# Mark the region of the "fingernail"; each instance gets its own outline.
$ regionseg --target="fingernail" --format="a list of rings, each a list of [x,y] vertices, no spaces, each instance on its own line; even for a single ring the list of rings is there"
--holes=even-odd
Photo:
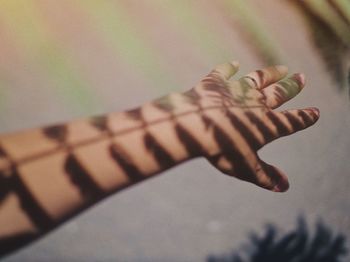
[[[301,86],[304,86],[305,84],[305,75],[301,73],[297,73],[293,75],[292,78],[293,78],[298,82],[299,82],[300,87]]]
[[[289,185],[288,181],[282,180],[277,184],[276,184],[272,190],[274,192],[284,192],[288,190],[289,189]]]
[[[320,110],[318,108],[314,107],[311,107],[307,109],[309,110],[318,117],[316,118],[319,118],[320,114]]]
[[[239,62],[236,60],[232,61],[231,62],[231,63],[233,66],[238,68],[239,66]]]

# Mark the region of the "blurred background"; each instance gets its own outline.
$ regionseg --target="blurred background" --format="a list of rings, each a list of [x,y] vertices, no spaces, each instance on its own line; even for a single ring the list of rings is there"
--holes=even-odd
[[[321,110],[321,118],[315,126],[290,137],[281,139],[263,149],[260,154],[263,159],[278,166],[289,175],[291,187],[287,193],[279,194],[268,192],[249,184],[222,175],[203,160],[199,159],[184,164],[147,181],[108,198],[33,244],[7,257],[4,261],[204,261],[214,254],[223,254],[233,249],[239,249],[251,232],[260,232],[266,223],[272,223],[279,232],[287,232],[295,227],[297,219],[302,214],[311,225],[320,219],[334,231],[343,234],[345,239],[350,237],[350,166],[349,162],[350,144],[349,94],[350,42],[350,2],[346,0],[305,1],[245,0],[60,0],[8,0],[0,2],[0,132],[7,132],[65,121],[81,117],[128,109],[167,93],[189,89],[194,85],[218,63],[234,60],[241,61],[240,75],[267,65],[286,64],[292,72],[305,72],[307,79],[307,86],[302,93],[282,108],[294,108],[316,106]]]

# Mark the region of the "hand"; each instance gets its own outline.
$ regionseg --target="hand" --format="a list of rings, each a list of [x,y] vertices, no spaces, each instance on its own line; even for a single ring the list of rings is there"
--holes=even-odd
[[[259,158],[257,151],[266,144],[280,137],[292,134],[313,125],[319,119],[319,110],[314,108],[281,111],[272,111],[299,93],[305,84],[304,75],[298,73],[286,78],[288,69],[284,66],[275,66],[252,72],[237,80],[229,80],[238,71],[238,63],[233,62],[219,65],[202,80],[199,84],[184,95],[192,98],[201,109],[201,116],[213,141],[213,149],[209,154],[204,153],[207,159],[218,169],[224,173],[255,184],[261,187],[277,192],[286,191],[289,187],[288,179],[279,169],[266,163]]]

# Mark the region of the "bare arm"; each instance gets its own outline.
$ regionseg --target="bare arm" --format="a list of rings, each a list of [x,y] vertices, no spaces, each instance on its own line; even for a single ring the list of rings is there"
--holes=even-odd
[[[237,63],[227,63],[218,66],[197,85],[186,93],[174,93],[129,111],[74,121],[63,124],[0,136],[0,255],[20,247],[47,232],[74,215],[112,193],[134,184],[192,158],[204,156],[221,171],[227,174],[256,184],[267,189],[280,192],[288,189],[288,179],[278,169],[260,160],[256,151],[269,142],[281,136],[290,134],[314,124],[318,118],[318,110],[313,108],[278,112],[272,110],[293,97],[301,90],[304,84],[303,75],[297,74],[283,80],[287,72],[285,67],[272,67],[257,71],[235,81],[229,79],[238,69]]]

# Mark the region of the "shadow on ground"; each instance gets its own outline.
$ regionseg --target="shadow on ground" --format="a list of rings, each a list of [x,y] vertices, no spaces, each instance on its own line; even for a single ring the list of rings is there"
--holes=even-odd
[[[310,232],[303,217],[299,217],[296,229],[283,235],[280,234],[276,226],[271,224],[267,226],[266,232],[261,237],[254,233],[250,235],[248,244],[244,245],[241,251],[234,251],[229,254],[223,255],[211,255],[207,258],[207,262],[282,262],[341,262],[347,252],[346,247],[346,238],[342,235],[334,232],[320,221],[316,224],[314,234]]]

